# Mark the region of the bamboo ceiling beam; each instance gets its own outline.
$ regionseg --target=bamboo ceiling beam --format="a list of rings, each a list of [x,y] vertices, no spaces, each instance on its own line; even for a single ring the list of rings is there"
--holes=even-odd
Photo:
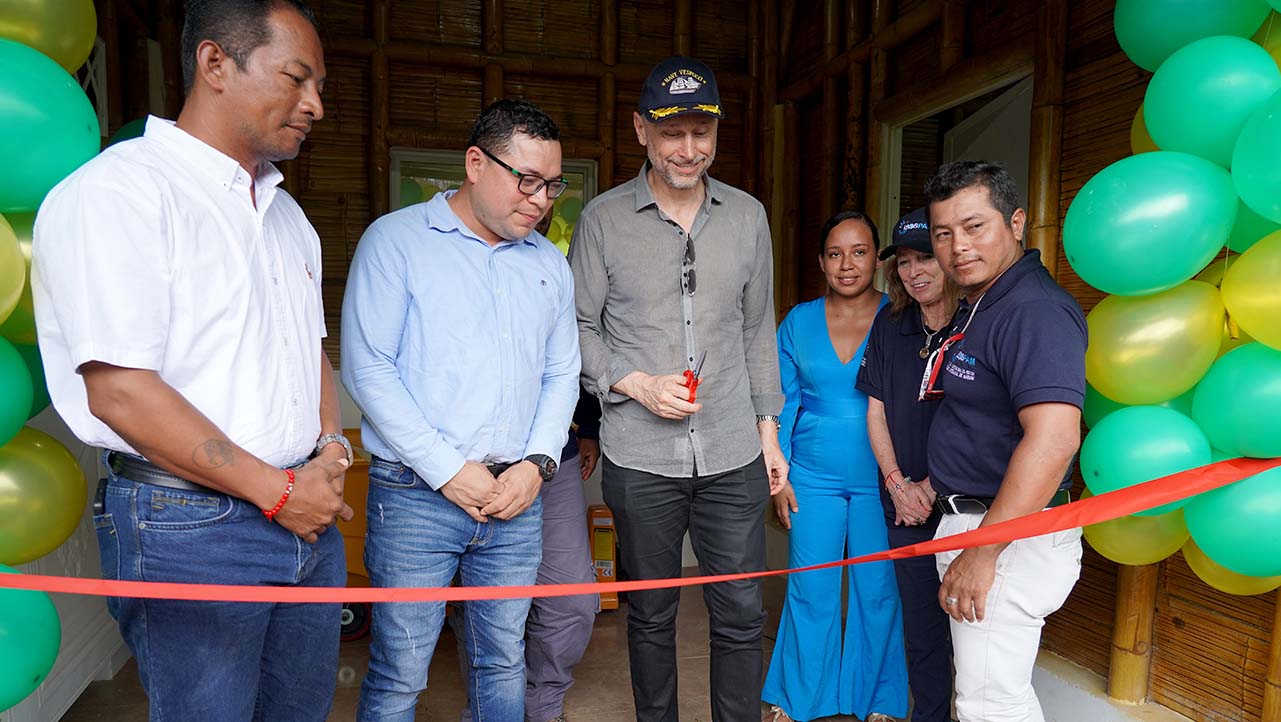
[[[435,45],[405,41],[388,41],[380,46],[387,60],[414,64],[465,70],[479,71],[491,63],[500,66],[506,74],[535,74],[545,77],[580,78],[600,78],[612,72],[619,81],[640,86],[652,68],[648,64],[620,63],[610,66],[597,59],[582,59],[560,58],[549,64],[545,58],[504,53],[488,53],[471,48]],[[327,55],[358,58],[371,56],[378,45],[374,40],[360,38],[334,38],[325,48]],[[718,85],[723,89],[744,92],[750,89],[752,79],[744,73],[725,73],[717,75]]]
[[[1134,704],[1146,702],[1148,697],[1153,644],[1157,589],[1159,576],[1159,563],[1139,566],[1118,565],[1117,600],[1111,644],[1111,651],[1108,675],[1108,693],[1111,698]]]
[[[1275,597],[1274,613],[1267,670],[1264,687],[1263,703],[1261,714],[1261,722],[1281,722],[1281,591],[1278,591]]]
[[[1032,37],[1023,37],[982,55],[961,61],[940,78],[913,84],[873,105],[873,114],[878,121],[896,126],[906,125],[1026,77],[1033,72],[1034,51]]]
[[[1054,278],[1058,276],[1061,222],[1060,207],[1062,140],[1064,118],[1065,66],[1068,26],[1067,0],[1044,0],[1038,12],[1034,51],[1033,90],[1030,137],[1029,190],[1029,227],[1027,245],[1040,250],[1043,264]]]
[[[371,9],[375,47],[370,55],[371,83],[368,182],[370,216],[378,219],[390,210],[390,181],[389,177],[390,157],[389,125],[390,87],[387,55],[382,50],[389,36],[389,0],[374,0]]]
[[[851,64],[868,61],[875,50],[887,51],[898,47],[939,20],[942,14],[944,0],[927,0],[875,33],[871,37],[856,44],[827,62],[821,72],[811,74],[799,81],[783,89],[781,96],[789,100],[803,99],[819,91],[825,79],[838,77],[846,72]]]

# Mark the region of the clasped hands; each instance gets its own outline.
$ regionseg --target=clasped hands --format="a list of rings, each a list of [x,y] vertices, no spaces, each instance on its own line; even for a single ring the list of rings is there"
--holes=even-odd
[[[487,522],[489,516],[504,520],[512,519],[525,511],[537,497],[542,485],[542,478],[538,468],[532,461],[520,461],[496,477],[480,462],[467,461],[455,475],[438,489],[444,496],[478,522]]]

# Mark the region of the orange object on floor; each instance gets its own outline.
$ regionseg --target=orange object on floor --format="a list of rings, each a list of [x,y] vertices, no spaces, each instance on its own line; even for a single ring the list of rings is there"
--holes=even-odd
[[[609,582],[616,581],[616,565],[615,549],[616,533],[612,513],[605,504],[591,505],[588,510],[588,520],[592,551],[593,564],[598,582]],[[615,592],[600,593],[600,609],[605,610],[614,610],[618,608],[618,598]]]

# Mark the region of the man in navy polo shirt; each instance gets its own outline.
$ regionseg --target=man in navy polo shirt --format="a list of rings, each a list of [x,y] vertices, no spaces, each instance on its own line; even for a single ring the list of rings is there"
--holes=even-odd
[[[949,536],[1067,503],[1071,467],[1080,443],[1079,424],[1085,389],[1084,364],[1087,330],[1082,310],[1042,266],[1039,251],[1021,248],[1026,221],[1014,182],[1002,165],[975,160],[944,164],[926,184],[933,248],[940,265],[965,293],[947,341],[927,366],[920,397],[942,399],[929,435],[928,468],[943,514],[936,537]],[[1080,574],[1080,528],[1019,541],[939,554],[936,559],[941,580],[940,603],[950,616],[956,669],[957,713],[961,722],[1043,722],[1044,718],[1030,681],[1044,619],[1063,604]]]

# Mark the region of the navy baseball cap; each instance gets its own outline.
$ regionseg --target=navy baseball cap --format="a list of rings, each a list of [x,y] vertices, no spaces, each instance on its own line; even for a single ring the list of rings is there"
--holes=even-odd
[[[718,118],[724,117],[716,79],[708,66],[693,58],[674,56],[660,62],[651,71],[642,88],[637,109],[646,120],[658,122],[686,113],[699,112]]]
[[[889,244],[880,252],[879,258],[883,260],[893,255],[899,247],[909,248],[927,254],[934,254],[926,209],[922,207],[912,211],[899,219],[893,230]]]

